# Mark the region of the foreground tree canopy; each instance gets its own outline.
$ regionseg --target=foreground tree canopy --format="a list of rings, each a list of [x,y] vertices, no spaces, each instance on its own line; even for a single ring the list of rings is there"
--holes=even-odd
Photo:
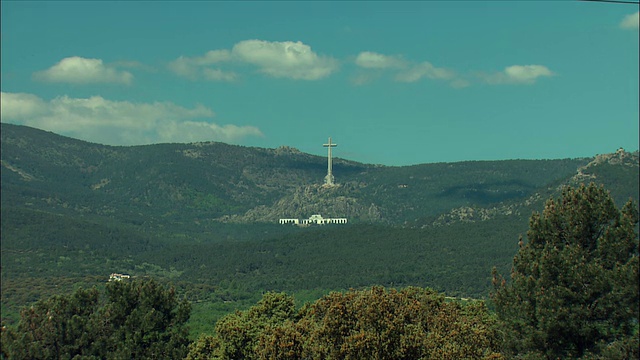
[[[283,294],[269,293],[255,306],[247,311],[229,315],[217,323],[215,336],[203,335],[190,348],[188,359],[419,359],[499,359],[497,337],[493,328],[494,323],[482,301],[466,305],[445,301],[444,296],[428,289],[409,288],[399,291],[375,287],[369,290],[351,291],[344,293],[332,293],[296,312],[292,297]]]
[[[87,290],[80,289],[70,296],[55,296],[49,299],[40,301],[22,311],[20,321],[16,329],[2,329],[2,356],[11,359],[179,359],[184,357],[189,343],[185,324],[189,317],[190,307],[188,302],[178,300],[173,289],[166,289],[153,280],[133,281],[111,282],[106,285],[106,300],[100,301],[99,291],[95,288]]]
[[[638,309],[639,305],[638,270],[638,237],[637,233],[638,213],[636,206],[630,201],[621,210],[617,209],[610,195],[601,187],[592,184],[575,188],[566,188],[560,199],[548,201],[542,213],[532,215],[526,245],[521,241],[519,250],[514,259],[510,282],[506,282],[494,269],[494,291],[492,295],[498,316],[504,326],[505,354],[520,358],[539,359],[574,358],[592,358],[623,359],[638,358]]]

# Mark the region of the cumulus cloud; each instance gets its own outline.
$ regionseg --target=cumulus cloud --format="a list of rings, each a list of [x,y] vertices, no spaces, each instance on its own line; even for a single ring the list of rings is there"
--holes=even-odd
[[[536,82],[538,78],[545,77],[549,77],[554,75],[554,73],[546,67],[541,65],[514,65],[505,68],[504,71],[488,75],[481,75],[488,84],[532,84]]]
[[[110,66],[106,66],[101,59],[92,59],[75,56],[65,58],[50,68],[46,70],[34,73],[34,79],[47,82],[73,83],[77,84],[100,83],[113,83],[130,84],[133,78],[132,74],[126,71],[122,71]]]
[[[380,69],[397,68],[401,68],[405,66],[405,61],[399,56],[389,56],[373,52],[366,51],[358,54],[355,60],[355,64],[360,67],[371,69]]]
[[[300,42],[293,42],[289,41],[281,42],[272,42],[257,40],[247,40],[238,43],[233,47],[232,52],[235,57],[244,62],[258,66],[261,72],[274,77],[282,77],[305,80],[315,80],[326,77],[337,69],[337,61],[331,58],[318,56],[309,46]]]
[[[213,50],[200,57],[181,57],[170,63],[169,68],[178,75],[191,79],[203,78],[216,81],[234,81],[238,77],[235,72],[222,70],[220,67],[213,69],[208,66],[224,62],[230,62],[234,64],[248,64],[257,66],[260,72],[273,77],[301,80],[317,80],[325,77],[336,71],[339,63],[333,58],[321,56],[312,51],[309,46],[300,42],[272,42],[260,40],[246,40],[235,44],[231,50]]]
[[[397,55],[391,56],[369,51],[365,51],[359,53],[356,57],[354,63],[361,69],[361,73],[356,76],[351,78],[351,82],[356,85],[363,85],[370,82],[385,73],[389,73],[393,74],[393,79],[398,82],[412,83],[423,79],[440,80],[451,80],[450,85],[456,88],[466,87],[470,84],[465,80],[461,79],[456,79],[456,73],[449,69],[437,67],[427,61],[418,63],[406,60],[401,56]]]
[[[623,20],[621,21],[620,26],[620,27],[624,29],[637,30],[639,29],[640,20],[639,16],[640,12],[636,12],[636,13],[625,16]]]
[[[142,103],[134,103],[126,101],[111,101],[98,96],[83,98],[58,97],[48,101],[31,94],[1,92],[1,121],[27,125],[94,142],[112,145],[133,145],[169,142],[219,141],[233,143],[245,137],[263,135],[258,128],[251,126],[219,125],[210,121],[214,114],[210,109],[200,105],[191,109],[182,107],[170,102]]]

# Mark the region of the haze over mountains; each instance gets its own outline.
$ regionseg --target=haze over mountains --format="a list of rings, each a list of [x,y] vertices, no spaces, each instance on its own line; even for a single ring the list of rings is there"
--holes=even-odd
[[[594,181],[607,187],[620,207],[630,198],[638,203],[638,152],[619,151],[579,159],[481,161],[390,167],[334,159],[333,166],[337,187],[322,187],[327,168],[326,158],[307,154],[288,147],[273,149],[243,147],[218,143],[164,144],[142,146],[114,147],[89,143],[32,128],[1,123],[2,269],[2,305],[10,312],[42,296],[83,283],[100,282],[112,272],[126,272],[136,276],[146,275],[178,281],[188,296],[209,304],[247,302],[266,290],[314,293],[320,294],[333,289],[376,285],[397,286],[429,286],[456,296],[484,297],[488,290],[491,266],[507,269],[515,252],[518,235],[526,232],[528,219],[533,211],[540,211],[546,199],[558,195],[562,186]],[[306,218],[313,214],[349,218],[349,224],[305,228],[277,225],[278,218]]]

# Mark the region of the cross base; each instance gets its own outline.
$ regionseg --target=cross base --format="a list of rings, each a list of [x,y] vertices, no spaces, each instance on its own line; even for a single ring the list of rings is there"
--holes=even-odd
[[[335,180],[333,175],[328,175],[324,177],[325,182],[324,185],[327,186],[335,186],[334,180]]]

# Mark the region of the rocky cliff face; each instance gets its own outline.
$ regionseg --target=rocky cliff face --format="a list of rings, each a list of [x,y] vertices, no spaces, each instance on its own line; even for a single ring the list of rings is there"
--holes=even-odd
[[[223,217],[217,220],[225,222],[277,222],[281,218],[307,218],[314,214],[320,214],[324,217],[345,217],[349,219],[357,219],[363,221],[379,222],[384,220],[382,210],[374,204],[367,204],[348,194],[353,194],[355,189],[366,187],[362,184],[354,182],[330,187],[320,185],[310,185],[296,189],[290,194],[285,196],[272,205],[268,204],[259,205],[242,215],[228,216]]]

